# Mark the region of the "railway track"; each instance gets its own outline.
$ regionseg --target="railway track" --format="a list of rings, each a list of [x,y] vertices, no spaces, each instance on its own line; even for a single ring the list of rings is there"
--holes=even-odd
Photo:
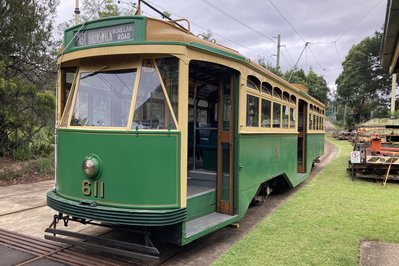
[[[26,265],[61,265],[82,266],[86,265],[101,266],[129,265],[129,261],[123,261],[108,257],[104,254],[83,252],[80,249],[70,245],[47,241],[12,232],[6,231],[0,228],[0,250],[2,250],[2,265],[15,265],[19,266]]]

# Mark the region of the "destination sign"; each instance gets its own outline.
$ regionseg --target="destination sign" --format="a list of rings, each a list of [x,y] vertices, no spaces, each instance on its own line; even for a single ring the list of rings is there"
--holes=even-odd
[[[130,24],[125,24],[96,29],[92,29],[84,31],[78,33],[75,40],[75,47],[102,44],[131,40],[134,40],[135,34],[134,23],[128,23]]]

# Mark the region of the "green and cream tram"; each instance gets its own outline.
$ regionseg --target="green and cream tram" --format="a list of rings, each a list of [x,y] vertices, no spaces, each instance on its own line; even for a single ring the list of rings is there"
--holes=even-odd
[[[171,22],[140,16],[104,18],[72,27],[65,31],[64,48],[58,59],[57,119],[56,140],[56,187],[47,194],[48,205],[61,214],[57,218],[68,217],[84,222],[95,221],[103,224],[139,228],[152,232],[152,237],[183,245],[222,227],[242,219],[254,197],[265,197],[273,187],[286,184],[294,188],[309,176],[313,164],[324,151],[324,105],[309,95],[305,87],[289,83],[230,49],[201,39]]]

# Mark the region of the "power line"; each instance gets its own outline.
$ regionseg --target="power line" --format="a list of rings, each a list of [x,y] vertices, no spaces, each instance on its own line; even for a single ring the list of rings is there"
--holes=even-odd
[[[350,32],[362,21],[373,11],[385,0],[382,0],[380,1],[374,6],[364,15],[355,23],[352,26],[349,30],[340,36],[334,41],[336,42],[340,40],[340,39]]]
[[[317,63],[319,65],[321,69],[325,71],[325,68],[321,65],[319,61],[315,55],[310,45],[309,46],[309,50],[312,55]]]
[[[304,39],[304,38],[293,26],[288,20],[277,7],[271,0],[268,0],[270,3],[274,8],[282,17],[287,23],[296,34],[306,43],[308,42]]]
[[[287,45],[284,46],[285,50],[286,50],[291,62],[294,64],[295,62],[292,57],[289,51],[286,46]]]
[[[240,24],[257,33],[266,39],[274,43],[276,42],[270,37],[266,35],[252,27],[238,19],[226,12],[221,9],[215,5],[211,3],[207,0],[201,0],[202,2],[215,9],[219,12],[230,18]]]
[[[254,53],[254,55],[259,56],[263,54],[268,54],[268,52],[264,51],[258,51],[251,48],[243,44],[239,43],[213,31],[212,33],[219,37],[244,48]],[[155,4],[147,0],[147,2],[149,2],[153,5],[177,17],[182,18],[182,16],[171,11],[163,7],[158,4]],[[192,21],[190,23],[206,31],[210,29],[208,29]]]
[[[309,44],[311,44],[310,42],[306,41],[304,37],[300,34],[288,20],[284,15],[277,7],[272,1],[273,0],[268,0],[269,2],[273,7],[281,16],[291,28],[303,41],[305,44],[305,46],[304,51],[308,46],[310,52],[314,58],[315,60],[322,70],[324,70],[326,69],[322,66],[312,50]],[[303,52],[302,52],[296,64],[294,65],[297,65],[301,56]]]

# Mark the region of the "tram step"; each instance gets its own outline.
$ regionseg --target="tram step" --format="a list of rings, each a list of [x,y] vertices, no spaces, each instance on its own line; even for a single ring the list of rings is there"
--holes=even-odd
[[[220,213],[215,212],[210,214],[209,214],[190,221],[186,223],[186,238],[192,237],[193,236],[206,230],[214,231],[229,224],[234,222],[238,216],[239,215],[228,215]]]
[[[202,170],[190,170],[189,173],[189,177],[194,180],[194,179],[198,180],[211,181],[215,181],[216,183],[216,172],[204,170],[200,169]]]

